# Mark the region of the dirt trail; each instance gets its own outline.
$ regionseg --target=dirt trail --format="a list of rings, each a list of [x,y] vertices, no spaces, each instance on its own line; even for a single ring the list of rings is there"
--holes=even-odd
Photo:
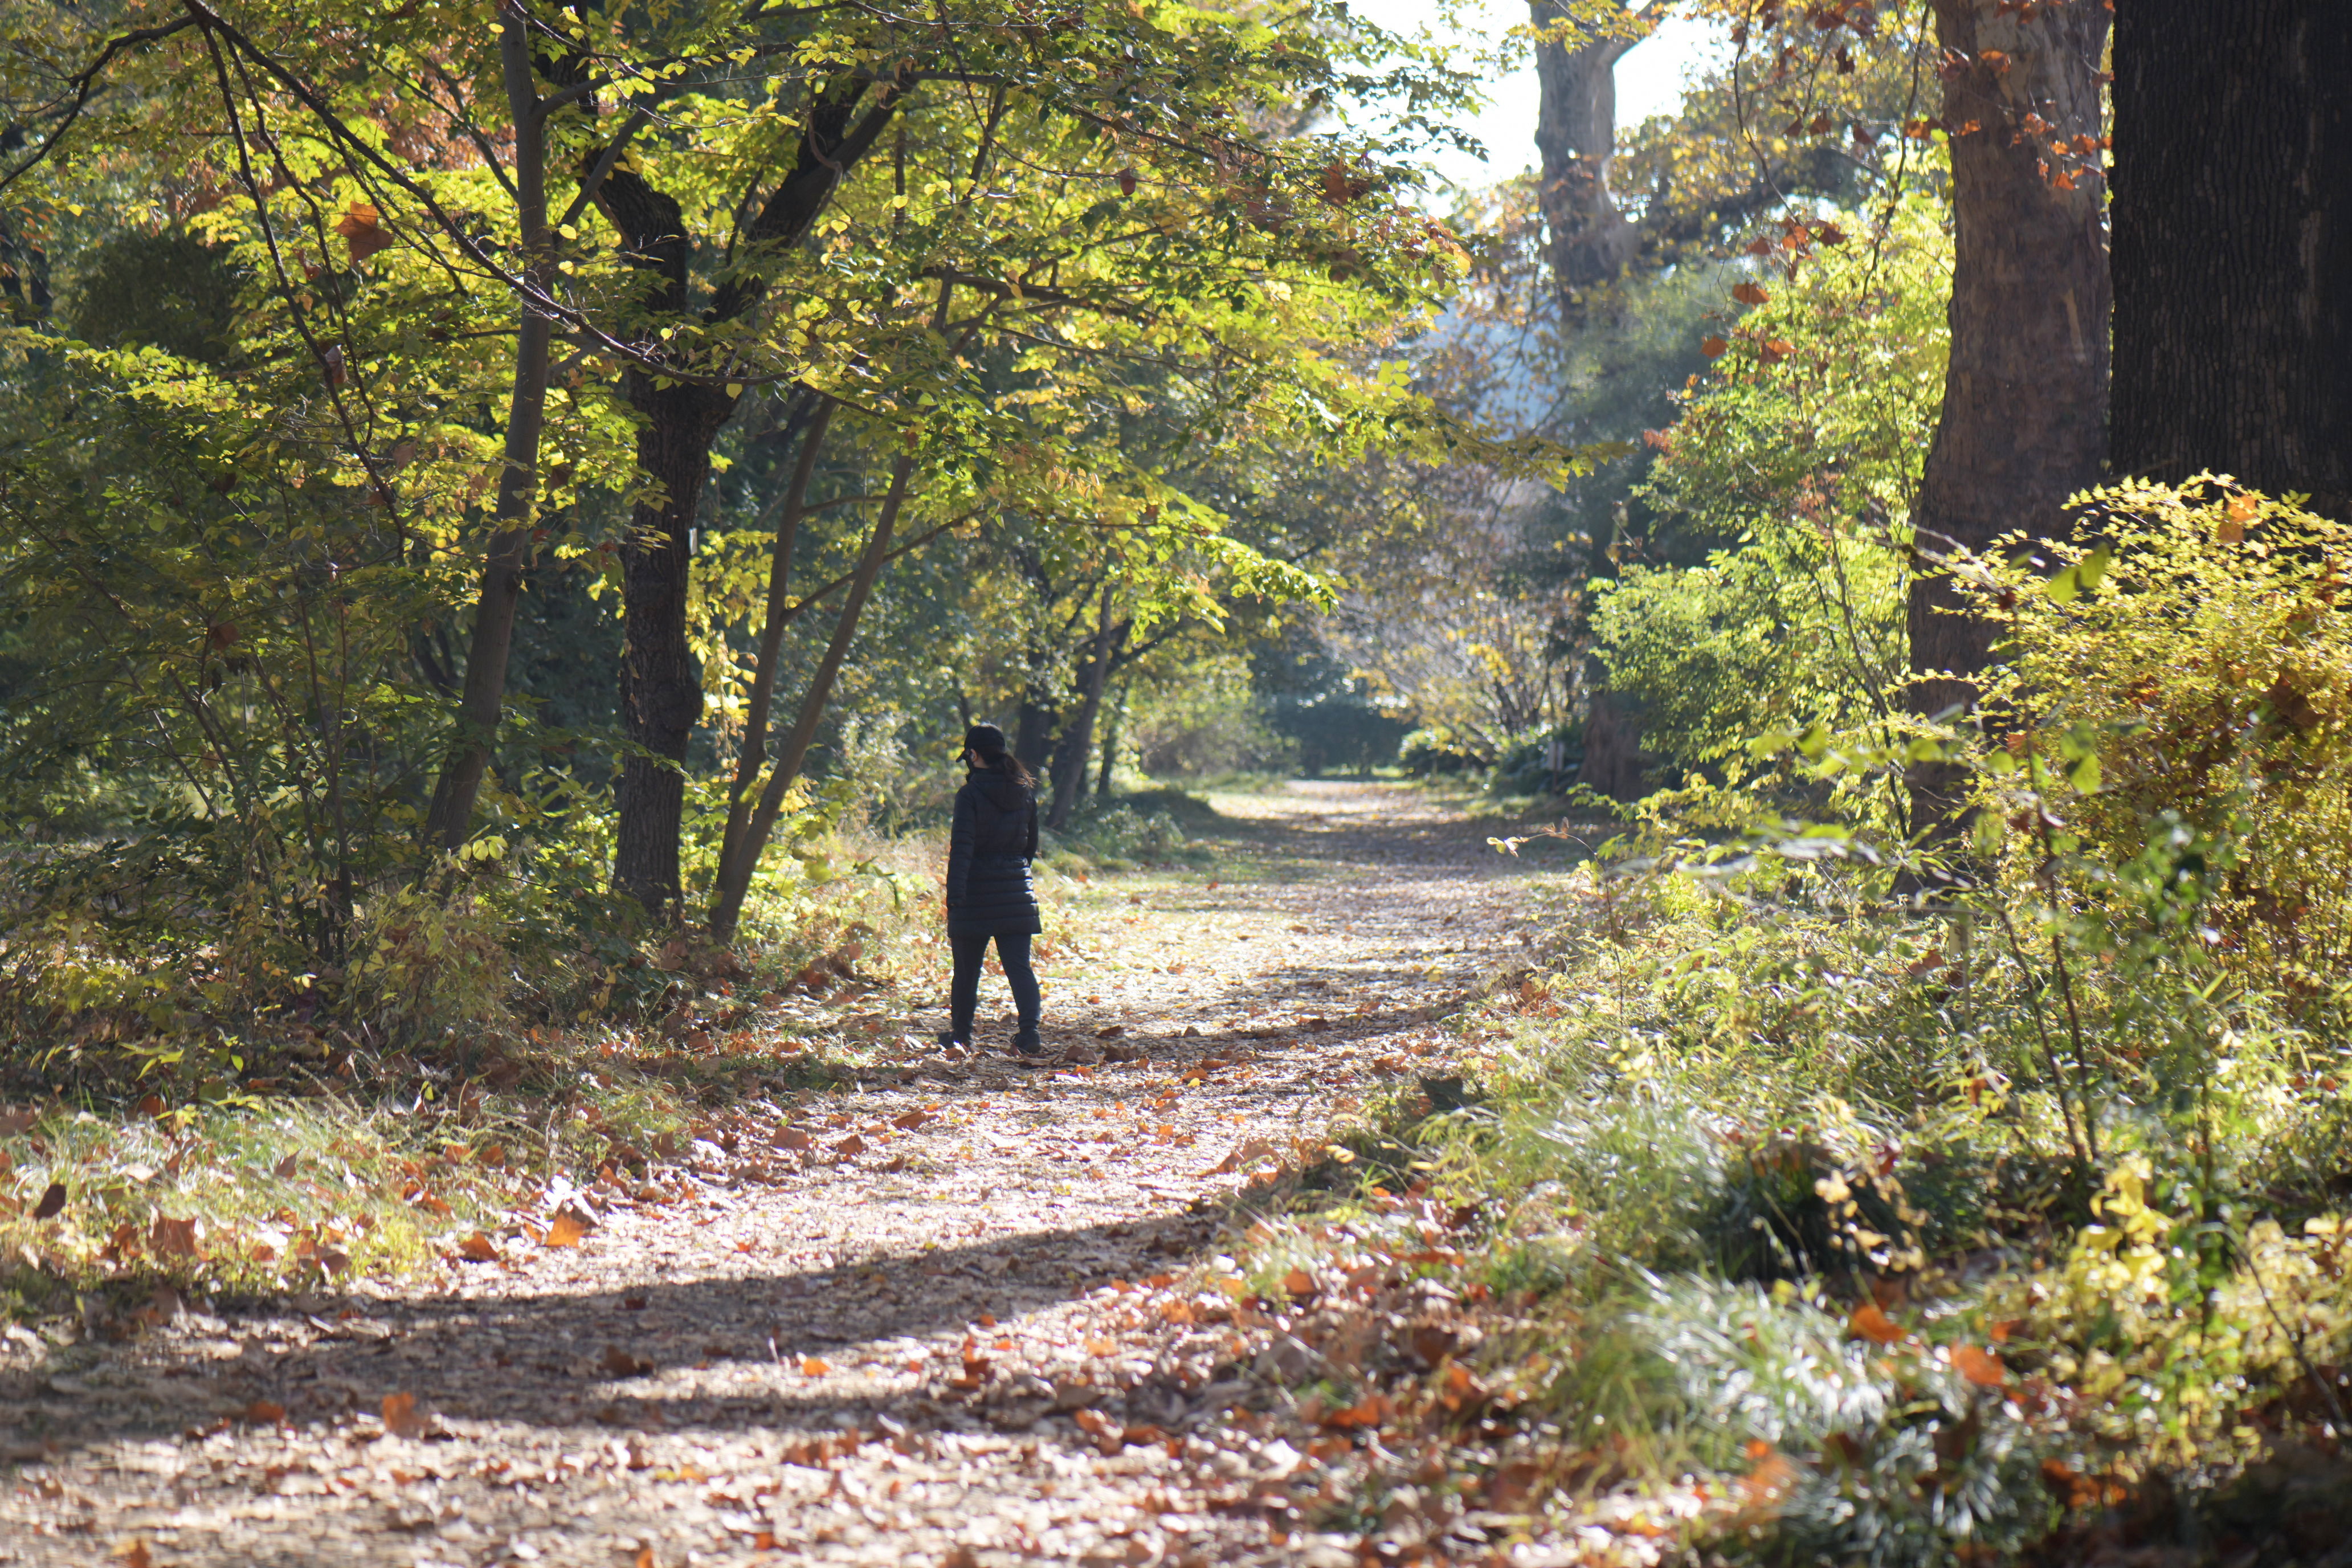
[[[251,1310],[189,1311],[170,1330],[112,1347],[0,1347],[0,1563],[672,1564],[809,1561],[944,1564],[1354,1562],[1339,1539],[1289,1533],[1249,1500],[1297,1456],[1252,1440],[1229,1411],[1247,1394],[1234,1361],[1250,1348],[1180,1276],[1213,1246],[1235,1190],[1383,1082],[1446,1070],[1447,1037],[1429,1019],[1516,953],[1530,871],[1486,847],[1495,824],[1468,822],[1395,786],[1320,783],[1219,799],[1218,865],[1178,877],[1098,878],[1045,965],[1050,1043],[1071,1049],[1072,1066],[1025,1073],[988,1056],[951,1064],[913,1050],[800,1110],[790,1154],[697,1145],[688,1175],[639,1201],[584,1199],[596,1226],[575,1248],[525,1249],[425,1282]]]

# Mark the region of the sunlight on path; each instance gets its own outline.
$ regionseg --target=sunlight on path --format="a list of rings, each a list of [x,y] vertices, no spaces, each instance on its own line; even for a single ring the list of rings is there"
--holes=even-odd
[[[1101,879],[1083,928],[1047,965],[1049,1037],[1070,1065],[1025,1075],[992,1058],[949,1064],[911,1049],[855,1090],[822,1097],[761,1131],[803,1162],[791,1174],[711,1146],[684,1194],[606,1207],[581,1246],[460,1268],[446,1286],[187,1315],[166,1334],[47,1363],[10,1344],[0,1380],[0,1457],[29,1463],[0,1506],[0,1563],[683,1564],[795,1560],[998,1567],[1014,1563],[1353,1563],[1340,1539],[1285,1535],[1252,1505],[1253,1488],[1297,1457],[1250,1439],[1227,1413],[1247,1398],[1222,1298],[1192,1274],[1252,1172],[1309,1154],[1331,1114],[1414,1072],[1444,1071],[1452,1042],[1431,1016],[1515,958],[1533,874],[1486,847],[1491,831],[1395,785],[1299,782],[1265,794],[1220,795],[1216,864],[1179,877]]]

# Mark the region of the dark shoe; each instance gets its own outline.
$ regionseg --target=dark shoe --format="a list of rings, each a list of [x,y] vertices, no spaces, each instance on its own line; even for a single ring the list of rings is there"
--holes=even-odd
[[[1034,1026],[1025,1026],[1019,1029],[1012,1042],[1012,1049],[1015,1057],[1025,1063],[1035,1064],[1045,1059],[1046,1054],[1042,1045],[1038,1029]]]
[[[941,1032],[934,1037],[934,1045],[940,1049],[955,1048],[966,1050],[970,1049],[971,1043],[968,1038],[960,1037],[951,1030]]]

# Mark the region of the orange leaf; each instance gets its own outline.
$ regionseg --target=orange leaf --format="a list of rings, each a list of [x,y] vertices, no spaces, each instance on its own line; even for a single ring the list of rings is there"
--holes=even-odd
[[[248,1422],[266,1425],[282,1421],[286,1415],[286,1408],[281,1404],[265,1399],[257,1399],[251,1403],[243,1413]]]
[[[404,1438],[415,1438],[424,1435],[427,1423],[417,1412],[415,1396],[409,1393],[397,1393],[385,1397],[382,1404],[381,1414],[384,1429],[388,1434]]]
[[[1705,338],[1700,344],[1703,354],[1711,359],[1719,357],[1727,352],[1729,346],[1727,341],[1719,336],[1711,335]]]
[[[893,1119],[890,1125],[900,1130],[911,1131],[921,1126],[933,1118],[919,1108],[907,1111]]]
[[[1963,1344],[1954,1347],[1951,1353],[1953,1365],[1969,1383],[1983,1387],[1999,1388],[2006,1385],[2006,1368],[1997,1356],[1977,1346]]]
[[[356,201],[350,204],[346,214],[333,225],[336,233],[346,239],[352,259],[355,264],[395,244],[393,237],[380,226],[380,213],[373,205]]]
[[[1294,1268],[1286,1275],[1283,1281],[1285,1289],[1291,1295],[1302,1297],[1313,1294],[1316,1289],[1316,1283],[1311,1274],[1301,1268]]]
[[[1100,1357],[1116,1354],[1117,1347],[1115,1342],[1107,1338],[1092,1337],[1085,1342],[1085,1351],[1090,1355]]]
[[[1759,306],[1769,302],[1769,295],[1762,287],[1751,281],[1743,281],[1732,289],[1732,297],[1739,302],[1753,306]]]
[[[153,1568],[152,1559],[147,1543],[142,1539],[134,1539],[115,1547],[112,1555],[127,1568]]]
[[[160,1258],[194,1258],[197,1256],[195,1241],[196,1220],[193,1217],[174,1220],[159,1215],[152,1226],[149,1237],[149,1247]]]
[[[479,1232],[475,1232],[461,1239],[457,1245],[458,1253],[467,1259],[481,1262],[498,1261],[499,1255],[497,1248],[488,1237]]]
[[[814,1378],[824,1375],[831,1370],[829,1363],[820,1358],[811,1357],[803,1357],[799,1366],[803,1375]]]
[[[1881,1346],[1891,1345],[1905,1338],[1905,1331],[1896,1324],[1874,1302],[1865,1302],[1854,1310],[1847,1326],[1850,1336],[1867,1340]]]
[[[564,1210],[551,1217],[541,1244],[548,1248],[564,1248],[577,1246],[588,1232],[588,1226],[571,1211]]]
[[[833,1146],[836,1153],[845,1157],[851,1157],[865,1152],[867,1146],[859,1135],[853,1133]]]

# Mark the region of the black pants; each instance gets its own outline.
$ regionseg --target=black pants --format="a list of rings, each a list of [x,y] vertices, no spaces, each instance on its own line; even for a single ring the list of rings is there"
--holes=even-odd
[[[950,998],[951,1030],[958,1040],[971,1041],[980,979],[989,943],[993,941],[1013,998],[1020,1028],[1034,1031],[1042,1017],[1042,994],[1030,961],[1032,936],[1028,932],[950,936],[953,962]]]

